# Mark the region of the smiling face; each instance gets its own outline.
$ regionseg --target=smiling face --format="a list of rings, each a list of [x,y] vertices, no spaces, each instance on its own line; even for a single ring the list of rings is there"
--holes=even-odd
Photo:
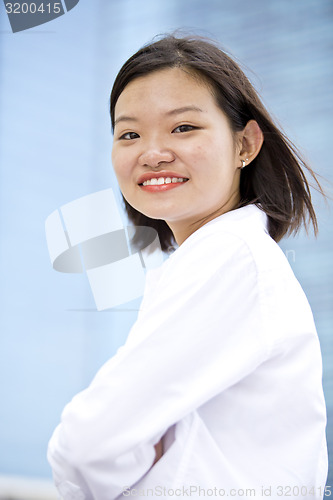
[[[166,220],[179,244],[200,227],[210,220],[234,208],[239,201],[240,161],[240,151],[238,135],[232,131],[227,117],[217,105],[211,89],[208,84],[179,68],[172,68],[157,71],[135,79],[128,84],[120,95],[115,108],[115,123],[112,161],[120,188],[126,200],[138,211],[151,218]]]

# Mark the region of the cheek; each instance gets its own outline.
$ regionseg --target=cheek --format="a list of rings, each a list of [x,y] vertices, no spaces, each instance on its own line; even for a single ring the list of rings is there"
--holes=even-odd
[[[190,159],[190,163],[191,167],[195,172],[202,173],[206,175],[210,174],[212,170],[215,170],[221,167],[221,163],[224,163],[224,154],[223,147],[219,144],[217,144],[213,141],[208,141],[203,145],[197,145],[191,148],[190,152],[188,154],[188,158]]]
[[[212,188],[212,185],[220,189],[219,187],[229,185],[233,178],[235,169],[234,165],[233,150],[233,144],[227,141],[219,140],[210,140],[204,145],[200,145],[193,147],[191,152],[189,155],[192,174],[198,180],[201,187],[204,188],[209,184]]]
[[[208,148],[202,145],[193,145],[187,152],[186,156],[191,170],[195,172],[201,172],[203,171],[203,167],[207,164],[208,156],[207,152]]]
[[[112,154],[112,164],[119,183],[124,180],[125,180],[127,175],[128,175],[128,159],[127,155],[120,153],[122,152],[113,151]]]

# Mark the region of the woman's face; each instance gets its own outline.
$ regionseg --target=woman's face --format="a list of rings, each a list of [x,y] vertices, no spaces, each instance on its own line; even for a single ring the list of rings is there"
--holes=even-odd
[[[173,232],[179,244],[196,230],[210,220],[234,208],[239,200],[240,161],[237,137],[232,131],[226,116],[217,105],[208,85],[192,75],[178,68],[171,68],[158,71],[136,79],[129,83],[120,95],[115,108],[115,124],[112,160],[121,191],[128,203],[140,212],[151,218],[165,220]]]

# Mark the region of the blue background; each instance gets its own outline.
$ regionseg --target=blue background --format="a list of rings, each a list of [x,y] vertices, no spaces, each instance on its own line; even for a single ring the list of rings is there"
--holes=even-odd
[[[113,80],[122,63],[135,51],[154,36],[180,27],[215,38],[240,62],[270,111],[288,135],[301,149],[313,168],[327,180],[322,183],[332,196],[332,141],[333,5],[331,0],[145,0],[81,0],[73,10],[50,23],[13,35],[3,4],[0,4],[0,110],[0,270],[1,327],[0,347],[0,473],[46,478],[52,476],[45,457],[48,440],[58,420],[63,407],[74,394],[87,385],[100,365],[110,357],[123,342],[136,316],[139,302],[135,301],[113,310],[97,313],[86,276],[57,273],[51,267],[44,232],[44,223],[48,215],[63,204],[90,193],[115,185],[110,156],[112,140],[108,111],[108,99]],[[324,383],[328,414],[328,436],[330,453],[333,457],[333,283],[331,201],[327,204],[314,192],[320,228],[319,237],[301,235],[283,241],[281,245],[305,291],[313,309],[323,353]],[[333,484],[332,469],[327,484]]]

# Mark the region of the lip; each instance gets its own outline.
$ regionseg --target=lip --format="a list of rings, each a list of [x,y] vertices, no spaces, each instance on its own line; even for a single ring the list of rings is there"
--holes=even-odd
[[[152,178],[169,177],[173,178],[172,177],[188,179],[188,178],[178,173],[170,171],[163,171],[155,172],[149,171],[151,172],[147,172],[139,177],[137,181],[139,185],[146,181],[152,179]]]
[[[149,185],[145,186],[141,185],[138,187],[144,191],[146,191],[152,193],[159,193],[171,190],[176,188],[180,188],[180,187],[185,185],[188,181],[184,181],[186,182],[178,183],[172,183],[160,185]]]

